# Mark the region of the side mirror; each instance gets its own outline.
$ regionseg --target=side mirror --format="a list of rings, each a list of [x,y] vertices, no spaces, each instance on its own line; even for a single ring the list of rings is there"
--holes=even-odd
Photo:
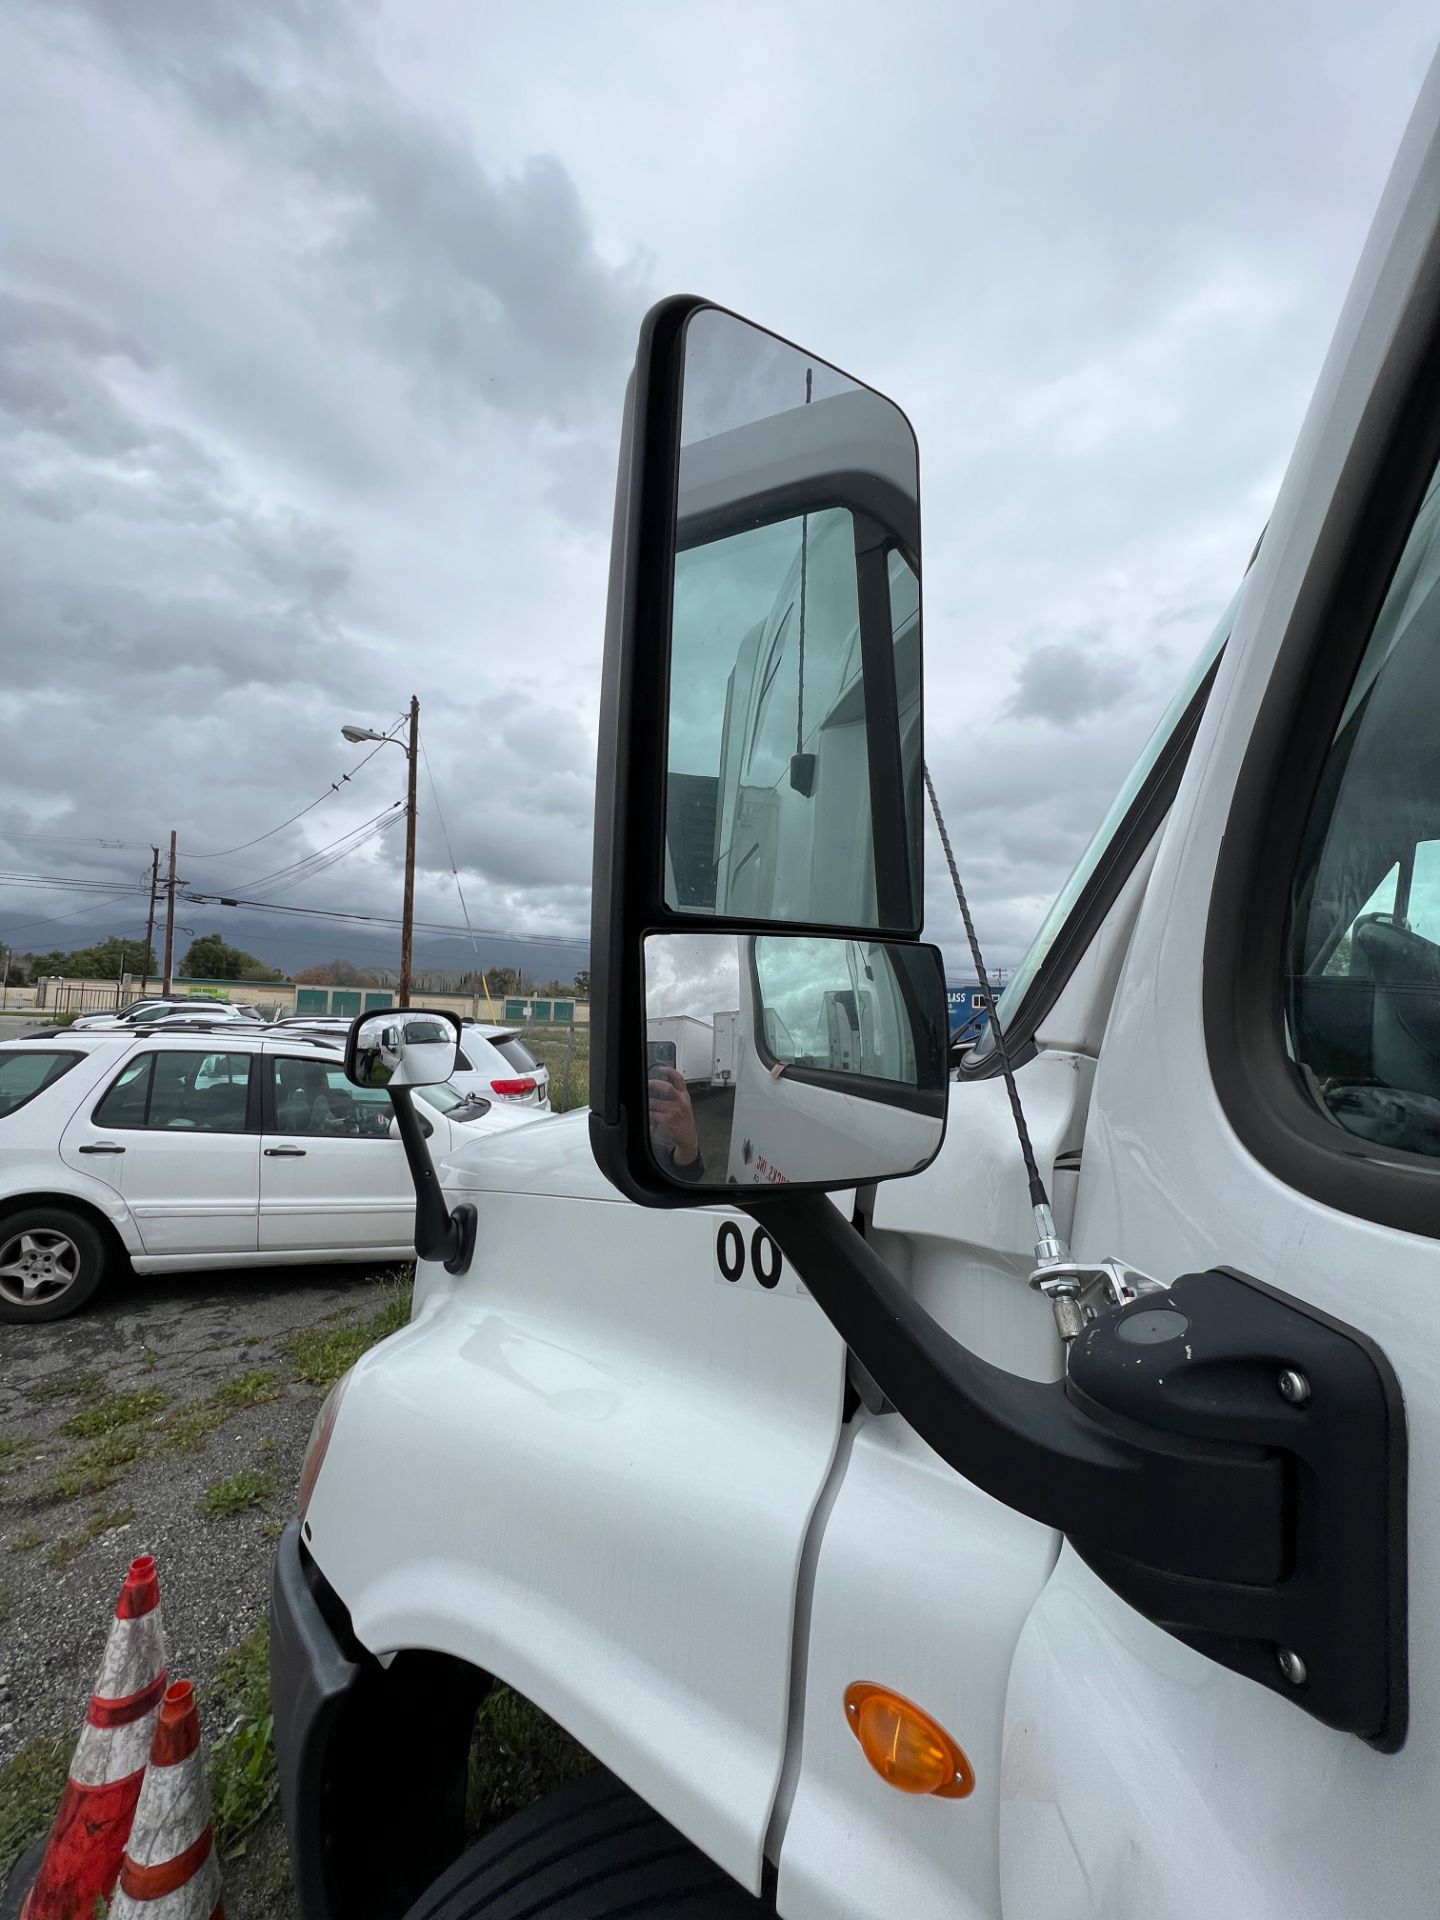
[[[918,465],[913,431],[897,406],[833,367],[733,315],[689,297],[662,302],[646,319],[626,404],[602,687],[592,920],[592,1144],[602,1171],[633,1199],[681,1205],[689,1187],[775,1182],[836,1189],[916,1171],[935,1156],[943,1134],[946,1087],[944,990],[938,954],[921,948],[923,773]],[[698,1074],[650,1054],[656,1022],[685,1018],[715,1030],[715,1014],[737,1010],[731,1083],[700,1091]],[[705,1119],[696,1176],[684,1105]]]
[[[416,1194],[415,1247],[419,1259],[440,1261],[454,1275],[468,1269],[475,1242],[477,1218],[475,1207],[463,1204],[451,1211],[445,1203],[425,1139],[434,1133],[433,1125],[416,1111],[412,1088],[443,1084],[454,1074],[459,1048],[460,1022],[452,1013],[403,1008],[357,1017],[350,1026],[345,1049],[345,1073],[353,1085],[368,1089],[384,1088],[388,1092]]]
[[[345,1072],[352,1084],[367,1089],[440,1085],[453,1077],[457,1067],[460,1036],[459,1020],[453,1014],[429,1010],[395,1009],[358,1017],[352,1024],[346,1043]]]

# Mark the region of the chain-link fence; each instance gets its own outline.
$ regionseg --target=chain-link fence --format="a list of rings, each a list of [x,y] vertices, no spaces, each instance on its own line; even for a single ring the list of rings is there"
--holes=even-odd
[[[552,1111],[561,1112],[589,1105],[589,1074],[590,1038],[588,1024],[537,1024],[523,1025],[525,1044],[550,1073],[550,1098]]]

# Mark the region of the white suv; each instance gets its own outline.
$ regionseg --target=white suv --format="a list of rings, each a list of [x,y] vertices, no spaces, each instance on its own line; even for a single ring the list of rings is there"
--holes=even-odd
[[[330,1042],[220,1021],[172,1033],[76,1032],[0,1046],[0,1321],[51,1320],[73,1312],[126,1263],[137,1272],[411,1257],[415,1196],[387,1094],[353,1087],[344,1077],[342,1049]],[[418,1093],[437,1162],[537,1119],[441,1086]]]
[[[72,1023],[71,1031],[103,1031],[128,1028],[138,1030],[165,1023],[172,1019],[200,1016],[220,1020],[244,1020],[260,1024],[261,1016],[255,1009],[245,1004],[226,1000],[215,1000],[199,995],[180,999],[149,999],[133,1003],[122,1009],[101,1011],[83,1014]]]

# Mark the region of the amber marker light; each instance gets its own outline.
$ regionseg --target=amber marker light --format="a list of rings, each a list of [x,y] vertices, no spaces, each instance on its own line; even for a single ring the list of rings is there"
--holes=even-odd
[[[975,1774],[964,1751],[936,1720],[905,1697],[875,1683],[857,1682],[847,1687],[844,1698],[845,1717],[872,1768],[890,1785],[903,1792],[957,1799],[967,1797],[975,1787]]]

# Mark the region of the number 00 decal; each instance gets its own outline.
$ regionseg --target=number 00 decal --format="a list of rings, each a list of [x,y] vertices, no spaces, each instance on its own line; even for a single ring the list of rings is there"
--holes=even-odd
[[[797,1278],[785,1264],[779,1247],[766,1231],[753,1223],[727,1219],[718,1224],[715,1241],[715,1278],[721,1282],[765,1290],[801,1294],[804,1290]]]

